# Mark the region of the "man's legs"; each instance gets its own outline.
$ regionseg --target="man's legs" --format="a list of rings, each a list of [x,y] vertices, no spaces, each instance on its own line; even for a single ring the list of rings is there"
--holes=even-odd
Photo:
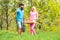
[[[20,21],[17,22],[18,26],[18,34],[20,35],[22,31],[22,26]]]
[[[23,28],[18,28],[18,35],[21,35],[22,29]]]

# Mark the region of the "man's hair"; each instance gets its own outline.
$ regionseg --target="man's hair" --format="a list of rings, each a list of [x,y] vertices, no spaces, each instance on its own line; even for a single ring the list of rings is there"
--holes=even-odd
[[[22,6],[23,6],[25,5],[21,3],[20,5],[19,3],[19,7]]]

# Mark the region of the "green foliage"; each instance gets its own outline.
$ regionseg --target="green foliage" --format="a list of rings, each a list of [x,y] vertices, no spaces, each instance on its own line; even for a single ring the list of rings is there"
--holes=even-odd
[[[56,29],[54,28],[59,28],[60,26],[60,3],[58,1],[60,0],[23,0],[25,1],[21,0],[22,1],[18,0],[13,0],[7,1],[9,0],[4,1],[6,0],[1,0],[0,3],[0,10],[1,8],[0,13],[0,26],[2,23],[2,27],[3,25],[6,26],[5,24],[6,24],[5,20],[6,22],[6,14],[5,11],[6,13],[8,9],[8,20],[9,28],[11,28],[11,27],[16,29],[16,24],[15,20],[16,22],[14,13],[16,9],[20,3],[24,3],[25,4],[24,11],[24,15],[25,13],[24,17],[25,19],[29,18],[30,14],[29,14],[32,6],[35,6],[37,10],[39,15],[38,14],[39,18],[36,24],[36,28],[38,29],[39,28],[40,29],[41,28],[43,30],[48,30],[46,31],[51,30],[49,31],[53,30],[52,31]],[[4,12],[5,14],[3,14]],[[6,8],[7,7],[9,8]],[[3,22],[4,22],[4,23],[3,24]],[[14,24],[14,25],[13,26],[13,24]],[[38,26],[39,27],[37,27],[37,26]],[[28,27],[27,28],[28,30]]]

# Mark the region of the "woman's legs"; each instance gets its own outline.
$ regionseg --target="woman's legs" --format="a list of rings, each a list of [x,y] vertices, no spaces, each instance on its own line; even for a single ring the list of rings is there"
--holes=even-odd
[[[37,33],[35,31],[34,28],[35,24],[33,23],[31,23],[30,26],[30,31],[32,35]]]

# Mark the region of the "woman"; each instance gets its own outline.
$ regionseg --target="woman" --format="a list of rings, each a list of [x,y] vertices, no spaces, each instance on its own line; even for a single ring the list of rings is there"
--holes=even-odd
[[[34,29],[36,21],[38,18],[38,11],[37,13],[36,9],[34,5],[31,9],[30,14],[30,21],[32,21],[32,23],[30,23],[30,31],[32,35],[36,34],[36,33]]]

